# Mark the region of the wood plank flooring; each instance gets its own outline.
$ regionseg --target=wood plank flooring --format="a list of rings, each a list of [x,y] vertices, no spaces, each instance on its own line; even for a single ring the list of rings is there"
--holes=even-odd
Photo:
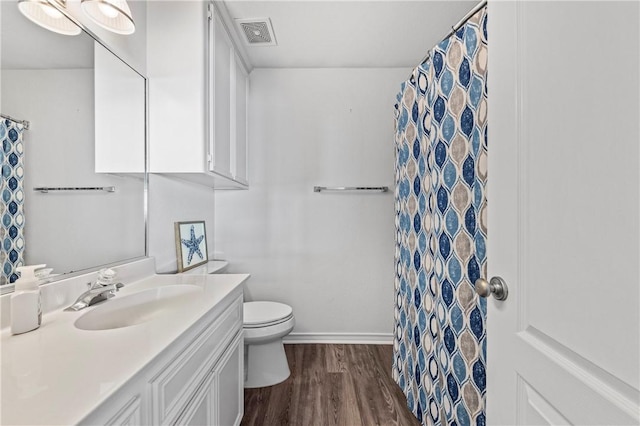
[[[377,425],[394,425],[411,426],[420,424],[406,406],[404,396],[391,377],[392,345],[299,344],[284,345],[292,375],[283,383],[270,387],[254,389],[245,389],[245,414],[241,424],[248,426],[319,425],[362,426]]]

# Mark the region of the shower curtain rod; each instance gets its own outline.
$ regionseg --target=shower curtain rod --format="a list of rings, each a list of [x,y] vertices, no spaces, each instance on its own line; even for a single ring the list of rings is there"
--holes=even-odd
[[[20,120],[12,117],[6,114],[2,113],[0,113],[0,116],[3,118],[8,119],[21,124],[24,126],[24,129],[29,130],[30,122],[27,120]]]
[[[441,42],[448,39],[450,37],[457,31],[473,16],[480,10],[487,5],[487,0],[483,0],[477,5],[460,20],[457,24],[453,26],[450,32],[443,38],[442,38]],[[430,50],[418,65],[422,64],[429,59],[431,54]],[[410,78],[413,73],[413,69],[409,77]]]

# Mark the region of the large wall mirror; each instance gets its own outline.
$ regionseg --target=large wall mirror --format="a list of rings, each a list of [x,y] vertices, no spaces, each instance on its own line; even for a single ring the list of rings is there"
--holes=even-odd
[[[0,98],[2,153],[2,205],[0,229],[2,275],[0,285],[3,293],[12,288],[11,284],[16,278],[15,265],[45,264],[52,269],[52,280],[67,274],[119,263],[146,255],[145,99],[146,79],[105,48],[86,32],[73,36],[59,35],[36,25],[20,14],[16,2],[1,1],[0,6],[0,37],[1,45]],[[28,130],[22,123],[28,120]]]

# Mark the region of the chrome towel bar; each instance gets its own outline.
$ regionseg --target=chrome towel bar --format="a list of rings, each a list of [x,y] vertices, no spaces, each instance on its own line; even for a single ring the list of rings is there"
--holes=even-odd
[[[27,120],[23,120],[17,119],[9,115],[2,113],[0,113],[0,117],[5,118],[3,119],[8,119],[17,123],[22,124],[25,130],[29,130],[30,126],[30,122]]]
[[[388,192],[389,189],[388,186],[370,187],[362,187],[358,186],[352,187],[334,187],[314,186],[314,192],[331,191],[367,191]]]
[[[51,191],[98,191],[115,192],[116,189],[115,186],[108,186],[104,187],[34,187],[33,190],[35,191],[39,191],[42,193],[47,193]]]

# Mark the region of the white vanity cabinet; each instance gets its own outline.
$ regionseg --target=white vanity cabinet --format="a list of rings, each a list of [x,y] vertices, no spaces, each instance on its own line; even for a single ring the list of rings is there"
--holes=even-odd
[[[243,414],[243,369],[244,350],[242,328],[242,296],[240,292],[231,302],[221,306],[203,320],[204,324],[198,324],[158,356],[150,365],[135,376],[88,417],[80,424],[133,425],[190,425],[213,425],[228,426],[240,424]]]
[[[41,285],[44,312],[41,327],[29,333],[11,335],[8,314],[0,316],[0,424],[157,425],[186,423],[229,426],[239,423],[243,413],[244,356],[243,333],[243,287],[250,274],[155,274],[155,259],[147,258],[115,267],[126,284],[114,298],[79,311],[64,310],[86,289],[85,283],[97,280],[97,270]],[[9,312],[11,294],[0,296],[0,311]]]
[[[247,188],[247,104],[249,81],[247,73],[228,32],[212,2],[148,2],[147,39],[149,92],[150,172],[168,174],[220,189]]]
[[[115,415],[110,418],[104,424],[109,426],[113,425],[132,426],[143,425],[143,416],[142,412],[141,399],[140,395],[136,395],[121,408]]]
[[[233,344],[207,376],[190,403],[185,409],[176,423],[180,425],[192,425],[196,426],[207,425],[237,425],[241,423],[243,412],[242,406],[243,400],[237,397],[238,393],[242,394],[243,390],[242,383],[242,373],[243,345],[241,336],[238,336]]]

